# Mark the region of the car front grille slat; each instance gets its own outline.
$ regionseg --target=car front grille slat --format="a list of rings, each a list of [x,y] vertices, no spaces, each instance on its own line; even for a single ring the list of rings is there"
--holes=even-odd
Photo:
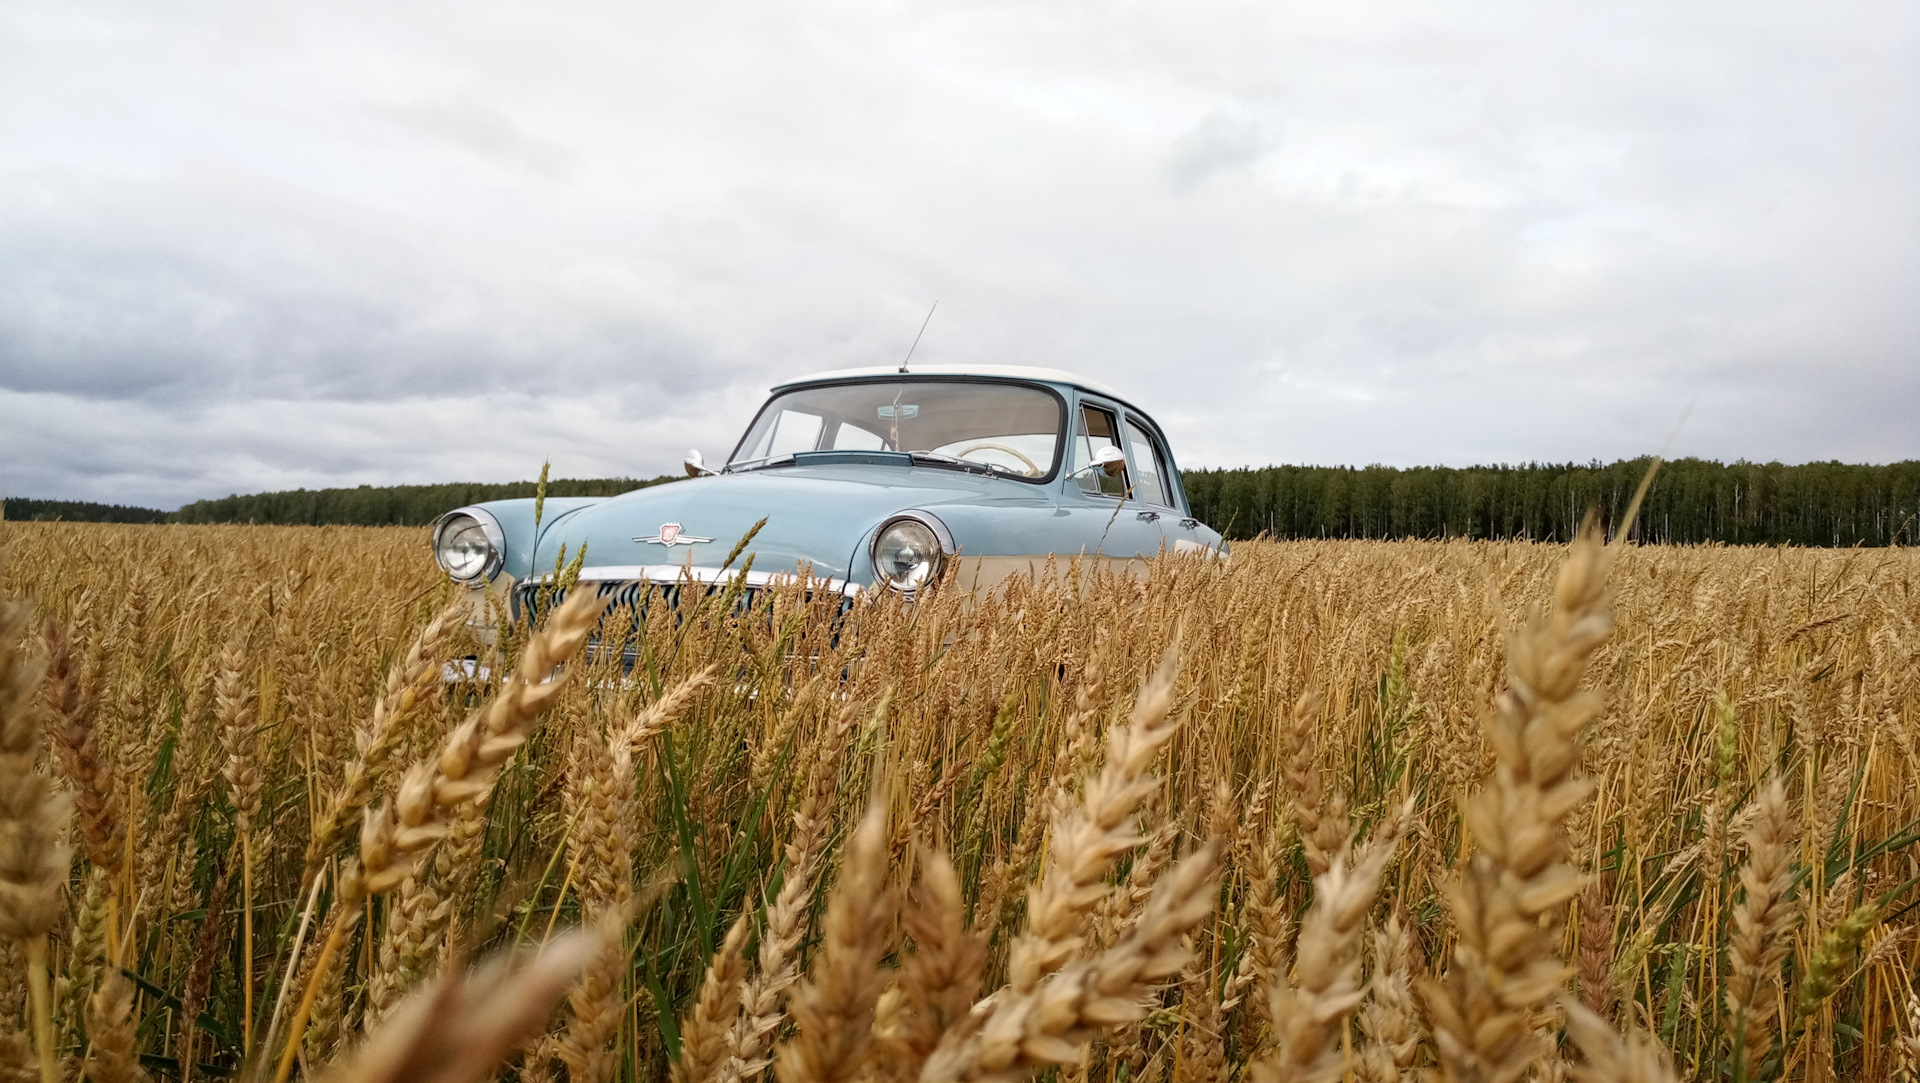
[[[683,579],[671,582],[654,580],[596,581],[551,589],[536,580],[516,584],[513,593],[513,614],[516,620],[534,623],[565,602],[573,590],[593,589],[600,598],[610,599],[599,630],[590,635],[586,646],[587,658],[591,660],[616,613],[624,610],[632,615],[622,662],[631,665],[636,657],[635,641],[644,630],[655,605],[665,605],[672,614],[673,627],[679,628],[690,615],[748,617],[761,608],[769,589],[766,585],[694,582]],[[830,618],[837,623],[853,607],[854,594],[812,586],[799,594],[802,604],[810,606],[831,601]],[[715,595],[726,595],[731,589],[735,595],[725,614],[711,604],[702,612],[699,603]]]

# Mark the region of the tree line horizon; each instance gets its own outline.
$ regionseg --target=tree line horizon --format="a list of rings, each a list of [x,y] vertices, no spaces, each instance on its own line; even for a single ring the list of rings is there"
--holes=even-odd
[[[1456,467],[1284,466],[1196,469],[1181,472],[1193,514],[1232,539],[1273,538],[1568,540],[1590,508],[1610,527],[1625,509],[1651,460],[1644,457],[1613,462]],[[1826,547],[1911,545],[1920,540],[1920,460],[1888,464],[1720,462],[1688,458],[1663,463],[1633,532],[1640,541],[1671,544],[1793,545]],[[461,504],[537,495],[538,481],[287,490],[195,501],[172,512],[91,502],[4,498],[4,519],[203,524],[418,526]],[[545,487],[549,496],[608,496],[681,479],[662,478],[553,479]]]

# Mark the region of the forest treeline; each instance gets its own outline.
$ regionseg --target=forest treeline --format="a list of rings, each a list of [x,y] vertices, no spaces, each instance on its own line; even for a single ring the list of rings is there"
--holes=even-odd
[[[1624,511],[1649,462],[1639,458],[1611,463],[1419,468],[1286,466],[1185,471],[1183,478],[1195,515],[1236,540],[1264,533],[1279,538],[1522,538],[1566,541],[1590,506],[1610,525]],[[1634,533],[1648,542],[1852,546],[1920,543],[1920,460],[1883,465],[1722,463],[1686,458],[1662,465]],[[378,525],[423,525],[450,508],[483,501],[535,495],[536,481],[506,483],[394,486],[272,492],[193,502],[175,512],[79,502],[6,498],[4,508],[8,520],[64,518],[70,521]],[[678,479],[666,476],[650,479],[560,479],[547,484],[552,496],[607,496]]]
[[[184,523],[244,523],[298,525],[424,525],[453,508],[486,501],[536,496],[538,485],[536,480],[498,484],[464,483],[283,491],[205,500],[187,504],[171,515],[170,521]],[[552,479],[546,484],[548,497],[609,496],[676,480],[675,475],[646,479]]]
[[[1279,538],[1522,538],[1568,541],[1589,507],[1596,509],[1609,529],[1627,507],[1650,462],[1645,458],[1604,464],[1536,464],[1463,468],[1315,467],[1284,466],[1182,472],[1194,514],[1233,539],[1266,534]],[[1920,460],[1883,465],[1746,463],[1682,459],[1662,464],[1633,533],[1643,541],[1666,543],[1788,544],[1805,546],[1912,545],[1920,539]]]
[[[6,497],[0,500],[0,521],[50,521],[54,520],[123,523],[158,523],[169,521],[169,513],[155,509],[89,502]]]

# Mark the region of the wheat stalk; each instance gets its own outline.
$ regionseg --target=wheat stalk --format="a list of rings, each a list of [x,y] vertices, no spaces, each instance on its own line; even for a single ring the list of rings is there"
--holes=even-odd
[[[223,652],[215,686],[216,709],[227,756],[221,772],[227,781],[235,813],[235,831],[241,846],[242,914],[242,987],[243,993],[242,1046],[251,1048],[253,1016],[253,822],[261,810],[260,786],[261,782],[255,709],[244,680],[244,655],[238,642],[230,642]]]
[[[47,933],[62,913],[68,868],[68,851],[61,839],[68,804],[38,769],[41,724],[34,707],[45,664],[27,655],[24,637],[29,615],[26,604],[0,598],[0,937],[18,942],[26,958],[33,1023],[33,1038],[43,1083],[58,1083],[49,976]]]
[[[1142,914],[1114,946],[1088,959],[1073,960],[1024,992],[1009,985],[974,1009],[962,1026],[951,1027],[920,1073],[921,1083],[1021,1080],[1048,1065],[1072,1064],[1080,1058],[1084,1044],[1106,1029],[1137,1021],[1146,1016],[1145,997],[1157,982],[1179,973],[1190,957],[1181,941],[1211,914],[1217,889],[1218,843],[1214,841],[1174,865],[1158,883]]]
[[[728,1036],[730,1025],[738,1011],[740,989],[745,975],[744,949],[750,925],[744,914],[734,922],[709,966],[693,1010],[681,1024],[681,1053],[670,1071],[670,1083],[708,1083],[717,1077],[728,1056]]]
[[[888,1043],[893,1079],[915,1079],[944,1033],[965,1018],[978,996],[987,959],[987,943],[983,930],[967,925],[965,904],[958,877],[944,849],[925,845],[920,849],[918,879],[909,905],[903,912],[903,927],[915,949],[905,957],[900,973],[901,1014],[894,1038]]]
[[[513,1050],[543,1027],[553,1007],[578,973],[619,936],[617,928],[570,934],[554,940],[528,959],[497,961],[467,974],[442,977],[406,1000],[352,1058],[320,1075],[321,1083],[474,1083],[489,1078]]]
[[[1532,1020],[1553,998],[1568,975],[1557,953],[1557,931],[1566,903],[1583,888],[1583,877],[1566,863],[1565,817],[1588,797],[1588,783],[1577,775],[1580,731],[1600,711],[1600,698],[1578,689],[1589,658],[1611,632],[1612,620],[1606,580],[1612,553],[1602,546],[1590,516],[1557,576],[1552,613],[1532,618],[1508,645],[1508,685],[1486,730],[1497,760],[1493,776],[1467,806],[1464,820],[1477,848],[1445,895],[1458,932],[1453,961],[1442,979],[1424,984],[1443,1079],[1451,1083],[1506,1083],[1526,1073],[1543,1047]]]
[[[1677,1083],[1678,1079],[1665,1049],[1649,1036],[1638,1032],[1623,1038],[1602,1018],[1571,998],[1562,998],[1568,1038],[1583,1053],[1584,1061],[1574,1067],[1572,1074],[1577,1083]]]
[[[1346,1065],[1339,1043],[1348,1019],[1363,998],[1359,977],[1361,936],[1382,877],[1394,850],[1394,841],[1388,838],[1359,856],[1351,844],[1344,844],[1329,856],[1328,870],[1314,879],[1314,901],[1302,922],[1296,948],[1295,978],[1291,985],[1270,974],[1269,1010],[1275,1029],[1273,1053],[1250,1066],[1256,1083],[1328,1083],[1341,1075]]]
[[[828,816],[842,761],[856,728],[858,707],[850,700],[827,726],[809,771],[800,805],[792,816],[793,830],[784,851],[785,869],[778,893],[767,907],[765,923],[758,945],[755,972],[742,988],[739,1016],[729,1034],[729,1058],[719,1075],[723,1083],[734,1083],[754,1079],[772,1063],[767,1054],[773,1035],[784,1017],[783,999],[798,977],[799,949],[805,935],[805,924],[828,827]]]
[[[1729,975],[1726,985],[1727,1009],[1733,1029],[1731,1037],[1739,1078],[1755,1081],[1774,1038],[1772,1027],[1781,980],[1780,967],[1789,950],[1788,935],[1797,917],[1789,903],[1793,882],[1791,856],[1794,827],[1783,787],[1776,777],[1755,801],[1756,815],[1745,837],[1750,856],[1739,872],[1745,895],[1733,910],[1733,929],[1729,942]]]
[[[1150,768],[1160,748],[1177,732],[1181,721],[1171,715],[1177,665],[1175,652],[1169,650],[1137,699],[1127,724],[1109,733],[1105,764],[1087,786],[1079,808],[1054,826],[1053,840],[1040,880],[1029,892],[1026,928],[1013,944],[1009,956],[1010,984],[1015,991],[1026,992],[1073,957],[1083,944],[1085,919],[1108,893],[1103,879],[1116,858],[1144,842],[1132,823],[1135,811],[1156,788]]]
[[[884,806],[877,801],[871,805],[849,843],[843,867],[832,892],[823,921],[823,943],[807,979],[796,988],[790,1009],[797,1031],[776,1053],[775,1071],[780,1083],[854,1083],[866,1067],[872,1053],[874,1012],[884,981],[878,965],[888,948],[896,904],[891,889],[886,886],[887,828]]]
[[[401,783],[393,801],[369,813],[362,828],[358,863],[350,863],[340,876],[334,914],[355,915],[366,896],[387,893],[404,881],[422,856],[450,830],[452,811],[489,794],[501,768],[526,740],[564,686],[566,673],[554,674],[584,643],[607,602],[582,592],[569,599],[529,641],[513,674],[509,676],[496,696],[446,738],[437,756],[417,764]],[[274,1081],[285,1083],[320,984],[326,978],[350,917],[336,917],[321,949],[302,1004],[296,1011]]]
[[[1370,995],[1359,1015],[1359,1025],[1367,1041],[1360,1054],[1358,1077],[1368,1083],[1410,1083],[1420,1044],[1420,1024],[1412,990],[1414,968],[1409,934],[1398,913],[1393,913],[1374,937],[1374,972],[1370,984]]]

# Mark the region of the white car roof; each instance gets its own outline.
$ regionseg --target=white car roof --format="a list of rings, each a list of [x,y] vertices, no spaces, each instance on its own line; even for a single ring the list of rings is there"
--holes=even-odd
[[[1112,398],[1121,399],[1119,393],[1105,384],[1060,369],[1019,365],[995,364],[930,364],[909,365],[906,370],[907,375],[944,375],[1004,377],[1074,385]],[[900,366],[886,365],[829,370],[781,382],[771,389],[776,391],[797,384],[836,379],[895,375],[900,374]]]

